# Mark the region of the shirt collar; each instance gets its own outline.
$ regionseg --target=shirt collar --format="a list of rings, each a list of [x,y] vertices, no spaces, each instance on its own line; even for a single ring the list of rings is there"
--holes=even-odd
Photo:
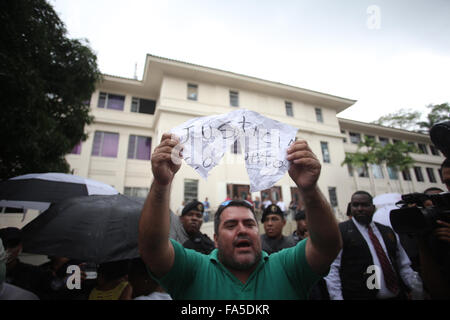
[[[367,228],[369,227],[360,223],[353,217],[351,218],[354,223],[355,223],[355,225],[361,229],[362,227],[365,230],[369,229]],[[369,225],[373,230],[375,226],[373,219],[372,220],[369,224]]]
[[[209,259],[213,262],[218,263],[216,262],[220,262],[218,258],[218,250],[216,247],[209,255]],[[269,256],[267,252],[263,251],[262,252],[262,261],[263,259],[265,263],[269,258]]]

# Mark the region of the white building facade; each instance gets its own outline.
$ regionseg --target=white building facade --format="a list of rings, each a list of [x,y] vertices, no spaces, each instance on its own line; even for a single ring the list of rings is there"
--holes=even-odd
[[[159,143],[162,134],[192,118],[227,113],[240,107],[255,111],[265,116],[298,128],[297,138],[306,140],[323,165],[318,185],[334,208],[338,219],[344,221],[346,207],[352,193],[357,190],[366,190],[374,195],[391,192],[407,193],[415,191],[420,192],[429,187],[444,188],[438,169],[444,158],[432,145],[429,137],[425,135],[338,118],[337,114],[355,103],[353,100],[224,71],[148,55],[142,81],[106,75],[93,94],[90,101],[94,123],[85,128],[89,138],[75,148],[66,158],[75,174],[107,183],[115,187],[120,193],[145,197],[152,182],[150,158],[153,150]],[[228,196],[245,197],[249,192],[249,182],[241,150],[236,145],[219,165],[212,170],[207,180],[202,179],[193,169],[184,163],[173,181],[170,207],[174,212],[185,199],[197,198],[202,202],[207,196],[213,210]],[[412,155],[416,163],[409,173],[394,172],[387,168],[368,167],[367,172],[341,165],[346,152],[355,152],[358,134],[374,136],[378,139],[401,140],[413,143],[428,153]],[[275,202],[281,198],[287,206],[292,199],[298,200],[298,192],[287,174],[269,190],[252,194],[252,198],[266,196]]]

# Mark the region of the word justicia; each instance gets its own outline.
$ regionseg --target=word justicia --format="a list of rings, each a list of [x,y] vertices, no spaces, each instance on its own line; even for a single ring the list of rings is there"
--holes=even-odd
[[[199,126],[192,126],[184,128],[183,134],[180,138],[180,147],[174,149],[172,156],[174,163],[179,163],[178,151],[183,147],[183,152],[189,155],[183,158],[187,163],[195,168],[197,166],[205,168],[209,168],[217,165],[234,144],[235,151],[238,153],[242,152],[247,166],[261,166],[278,168],[285,167],[288,165],[281,141],[281,135],[280,130],[261,128],[257,126],[251,126],[251,123],[245,121],[245,117],[243,117],[242,126],[236,127],[227,122],[218,125],[214,127],[211,124]],[[292,144],[295,140],[291,140],[288,145]],[[228,161],[234,161],[229,156]]]

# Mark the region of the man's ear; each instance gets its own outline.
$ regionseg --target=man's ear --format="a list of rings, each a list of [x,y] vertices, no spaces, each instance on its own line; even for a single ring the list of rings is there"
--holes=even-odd
[[[218,248],[218,238],[215,232],[214,235],[214,240],[215,248]]]

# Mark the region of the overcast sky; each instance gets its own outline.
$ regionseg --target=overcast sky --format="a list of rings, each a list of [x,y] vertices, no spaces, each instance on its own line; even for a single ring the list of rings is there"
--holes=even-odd
[[[160,0],[49,0],[65,24],[70,38],[86,38],[97,55],[101,73],[133,78],[137,62],[137,77],[142,79],[146,53],[238,73],[356,100],[354,105],[337,116],[367,122],[373,121],[386,114],[404,108],[426,111],[425,105],[450,102],[450,0],[297,0],[260,0],[256,1],[236,0]]]

